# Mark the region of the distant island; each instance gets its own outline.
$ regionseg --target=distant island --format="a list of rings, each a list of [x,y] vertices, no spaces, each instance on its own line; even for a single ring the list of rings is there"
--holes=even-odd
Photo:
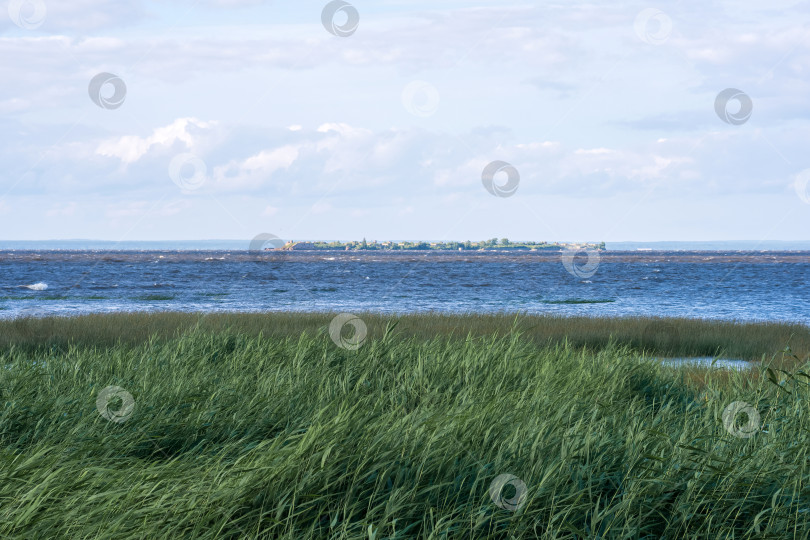
[[[418,241],[420,242],[367,241],[364,237],[363,241],[337,242],[323,242],[319,241],[309,242],[287,242],[280,250],[366,250],[376,251],[423,250],[456,251],[480,251],[484,250],[511,251],[564,250],[568,249],[587,250],[605,250],[605,242],[593,243],[585,243],[535,242],[512,242],[507,238],[493,238],[488,240],[475,242],[470,241],[430,242]]]

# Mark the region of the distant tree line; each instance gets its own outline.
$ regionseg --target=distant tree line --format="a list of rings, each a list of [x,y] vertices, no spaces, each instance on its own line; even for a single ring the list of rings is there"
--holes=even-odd
[[[494,250],[549,250],[572,249],[584,249],[605,250],[605,242],[593,243],[566,243],[541,241],[519,242],[513,242],[506,238],[493,238],[482,241],[469,241],[427,242],[423,241],[409,242],[394,242],[390,241],[380,242],[375,241],[368,242],[364,237],[361,241],[339,242],[288,242],[285,249],[338,250],[375,250],[386,251],[409,250],[438,250],[461,251]]]

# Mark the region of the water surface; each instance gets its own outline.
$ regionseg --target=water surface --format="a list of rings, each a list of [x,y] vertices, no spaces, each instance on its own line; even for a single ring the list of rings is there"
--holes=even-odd
[[[140,310],[231,311],[372,311],[390,313],[435,311],[456,313],[509,311],[596,316],[669,316],[752,321],[792,321],[810,324],[810,252],[668,251],[603,251],[594,271],[586,259],[574,259],[574,273],[565,267],[559,252],[518,253],[466,252],[362,252],[134,251],[0,251],[0,317]]]

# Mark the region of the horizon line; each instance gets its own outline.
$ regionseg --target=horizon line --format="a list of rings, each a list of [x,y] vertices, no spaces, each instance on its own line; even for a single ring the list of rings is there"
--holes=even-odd
[[[712,240],[692,240],[688,239],[680,240],[553,240],[509,239],[510,243],[533,242],[560,243],[633,243],[637,244],[654,243],[756,243],[764,244],[771,243],[810,243],[810,239],[798,240],[788,240],[774,239],[770,240],[740,239],[724,240],[720,239]],[[0,239],[0,243],[8,242],[15,243],[76,242],[117,243],[160,243],[201,242],[249,242],[253,239],[245,238],[226,238],[218,239],[214,238],[198,239],[161,239],[157,240],[149,239],[117,240],[82,238],[65,239]],[[492,237],[480,240],[466,239],[462,240],[456,239],[404,239],[398,238],[381,240],[385,242],[423,242],[446,243],[471,241],[472,242],[484,242],[494,238],[500,240],[507,237]],[[359,239],[315,239],[311,238],[289,239],[279,238],[287,242],[361,242],[365,239],[367,242],[382,241],[377,238],[364,237]]]

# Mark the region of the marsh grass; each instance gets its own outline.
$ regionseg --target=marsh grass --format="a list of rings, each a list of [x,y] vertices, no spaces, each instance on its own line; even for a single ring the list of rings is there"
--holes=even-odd
[[[548,339],[535,321],[512,317],[469,316],[462,321],[439,317],[365,318],[370,337],[357,352],[340,349],[329,338],[325,314],[226,315],[193,318],[170,313],[41,320],[0,355],[0,526],[1,538],[526,538],[807,538],[810,527],[808,377],[803,369],[780,370],[792,352],[768,357],[761,375],[704,369],[699,384],[687,368],[665,368],[640,355],[632,343],[611,339],[603,346]],[[722,411],[733,401],[747,401],[761,414],[761,426],[751,438],[735,438],[724,429]],[[136,401],[132,416],[120,424],[103,419],[95,405],[99,392],[110,385],[123,387]],[[528,486],[524,502],[516,512],[494,505],[488,489],[500,474],[514,474]],[[771,327],[746,333],[758,347],[790,330]],[[572,321],[571,331],[586,332],[587,321]],[[50,346],[34,346],[48,337]]]
[[[539,344],[548,345],[566,342],[575,347],[586,347],[594,351],[602,350],[610,343],[627,345],[636,351],[670,357],[694,357],[721,356],[757,361],[771,357],[788,346],[802,362],[810,359],[810,328],[801,324],[778,323],[747,323],[693,319],[626,317],[622,318],[541,316],[509,313],[452,315],[433,313],[392,316],[370,313],[358,313],[367,324],[370,338],[381,337],[388,322],[395,321],[399,335],[428,340],[438,336],[464,338],[469,334],[473,336],[507,335],[514,329],[520,330],[525,338]],[[0,349],[14,345],[26,348],[64,348],[70,344],[95,347],[142,342],[149,339],[171,339],[196,329],[209,332],[235,332],[250,336],[283,337],[320,334],[325,330],[334,314],[286,312],[239,313],[136,312],[111,314],[94,314],[70,317],[25,318],[0,320]]]

